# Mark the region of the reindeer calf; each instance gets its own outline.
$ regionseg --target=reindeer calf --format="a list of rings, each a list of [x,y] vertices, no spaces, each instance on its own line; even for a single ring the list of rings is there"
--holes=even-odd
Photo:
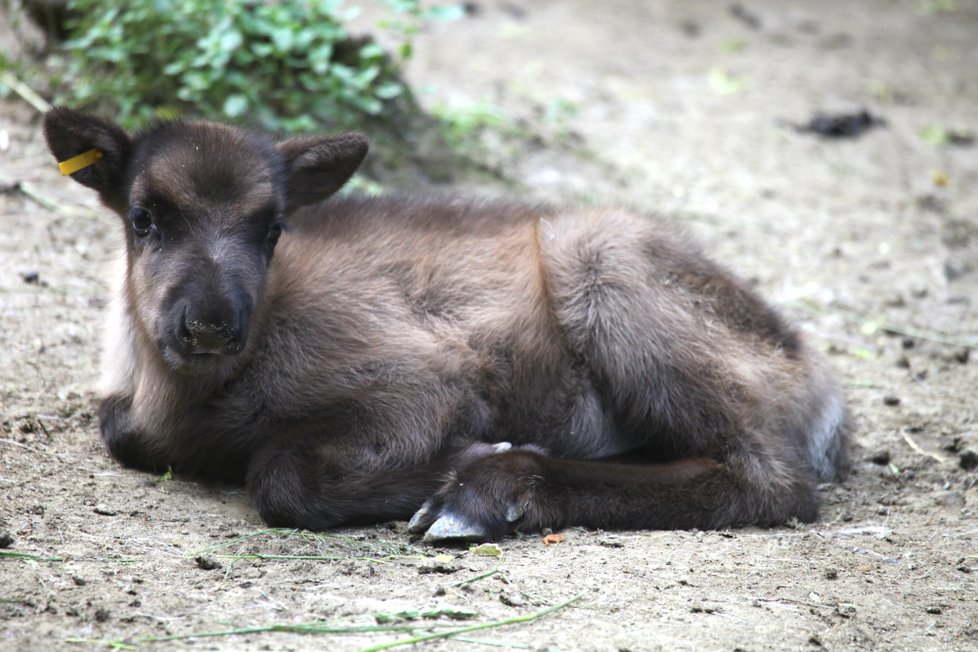
[[[245,482],[262,518],[271,525],[321,529],[347,523],[411,518],[410,528],[431,540],[494,539],[512,532],[577,525],[598,528],[718,528],[740,524],[770,525],[817,517],[816,482],[844,477],[847,467],[846,407],[832,376],[793,330],[749,289],[662,221],[619,210],[560,210],[507,202],[446,199],[331,197],[356,170],[368,148],[361,135],[294,138],[276,144],[260,134],[207,122],[168,122],[132,137],[108,121],[59,107],[45,117],[45,137],[66,174],[98,192],[104,204],[122,217],[125,259],[106,341],[99,429],[111,453],[126,466],[159,472],[166,467],[205,479]]]

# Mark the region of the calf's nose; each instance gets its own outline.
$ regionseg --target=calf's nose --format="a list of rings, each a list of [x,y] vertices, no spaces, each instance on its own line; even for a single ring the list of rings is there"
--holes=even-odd
[[[217,318],[205,319],[196,317],[188,313],[184,317],[180,329],[180,337],[190,354],[234,354],[241,351],[244,344],[245,334],[242,326],[243,320],[236,318]]]

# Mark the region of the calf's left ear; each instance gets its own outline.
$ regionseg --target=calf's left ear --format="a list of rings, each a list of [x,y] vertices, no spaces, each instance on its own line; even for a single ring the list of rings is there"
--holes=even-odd
[[[69,175],[76,181],[97,191],[106,205],[119,209],[125,205],[125,173],[131,150],[131,142],[127,134],[116,124],[88,114],[63,107],[54,107],[44,115],[44,134],[49,148],[59,162],[63,174]]]
[[[324,200],[339,190],[353,174],[366,156],[368,145],[364,135],[357,133],[317,137],[297,137],[281,142],[277,146],[286,161],[288,180],[288,211]]]

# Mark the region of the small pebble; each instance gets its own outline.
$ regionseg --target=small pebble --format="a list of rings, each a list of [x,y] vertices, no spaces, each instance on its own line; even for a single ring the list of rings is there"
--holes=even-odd
[[[624,548],[624,543],[616,538],[609,537],[598,540],[598,545],[605,547],[612,548]]]
[[[971,450],[966,450],[959,453],[959,466],[964,470],[970,471],[978,468],[978,453]]]
[[[102,503],[98,503],[93,510],[96,514],[107,516],[113,516],[117,514],[117,511]]]
[[[901,400],[898,396],[888,395],[883,398],[883,403],[888,406],[896,406],[900,404]]]
[[[958,508],[966,506],[966,500],[964,494],[957,491],[944,494],[937,499],[938,504],[951,508]]]
[[[887,450],[881,450],[874,453],[870,458],[871,462],[880,466],[884,466],[890,463],[891,459],[891,453]]]
[[[943,450],[944,450],[950,453],[958,453],[962,451],[963,445],[963,441],[961,437],[957,436],[950,441],[946,443],[942,446]]]
[[[200,569],[209,571],[219,569],[223,566],[214,558],[200,555],[195,558],[195,562]]]
[[[839,603],[834,610],[835,614],[845,619],[849,619],[855,616],[857,611],[855,606],[851,604],[843,603]]]
[[[8,548],[14,543],[14,539],[12,535],[6,531],[2,531],[0,534],[0,549]]]
[[[435,562],[435,563],[419,565],[417,568],[418,574],[451,574],[456,572],[460,569],[449,564]]]
[[[519,607],[525,605],[525,601],[522,596],[517,593],[510,592],[500,594],[500,601],[505,605],[512,607]]]

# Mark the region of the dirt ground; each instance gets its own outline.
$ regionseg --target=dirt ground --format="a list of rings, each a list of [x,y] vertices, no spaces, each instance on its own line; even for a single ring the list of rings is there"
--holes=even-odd
[[[978,401],[978,144],[968,140],[978,129],[978,2],[925,0],[712,3],[708,2],[541,0],[531,2],[476,0],[463,20],[431,25],[418,37],[407,74],[425,105],[470,122],[488,114],[505,117],[511,137],[486,141],[496,172],[518,183],[457,181],[457,190],[515,194],[567,203],[623,203],[675,216],[709,244],[716,257],[750,278],[825,351],[846,382],[857,425],[854,473],[844,485],[823,487],[823,518],[813,525],[707,532],[564,532],[565,541],[547,546],[539,536],[503,541],[500,557],[412,544],[402,523],[324,533],[266,531],[240,489],[210,487],[123,470],[107,456],[98,440],[94,396],[101,314],[108,296],[104,270],[118,239],[117,225],[82,187],[61,179],[42,145],[37,112],[12,96],[0,106],[0,178],[46,200],[6,188],[0,201],[0,554],[0,650],[101,649],[354,650],[462,627],[525,620],[423,642],[420,649],[643,650],[978,650]],[[827,139],[792,128],[817,112],[864,109],[886,121],[857,138]]]

